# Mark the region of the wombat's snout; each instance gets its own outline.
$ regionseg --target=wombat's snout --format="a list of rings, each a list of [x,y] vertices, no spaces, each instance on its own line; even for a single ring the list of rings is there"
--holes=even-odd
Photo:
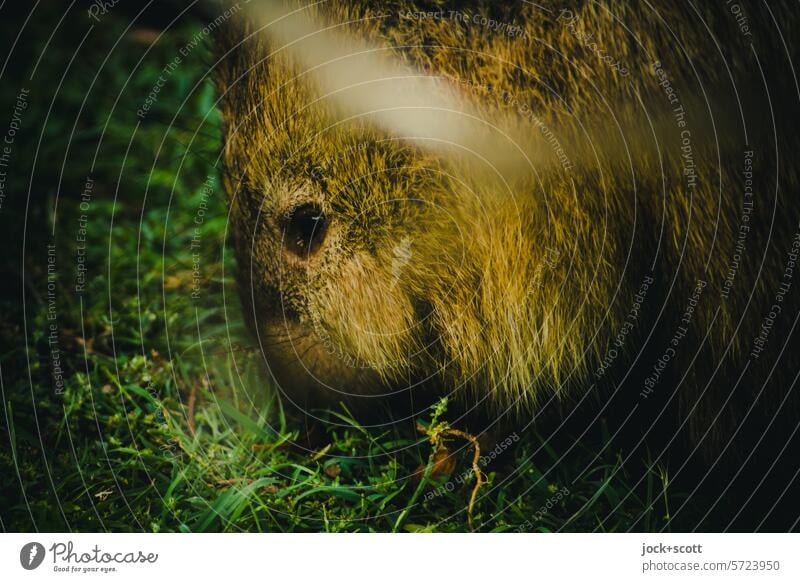
[[[305,203],[294,208],[284,215],[281,224],[283,239],[282,250],[294,259],[308,260],[322,248],[328,233],[329,220],[323,211],[314,203]]]

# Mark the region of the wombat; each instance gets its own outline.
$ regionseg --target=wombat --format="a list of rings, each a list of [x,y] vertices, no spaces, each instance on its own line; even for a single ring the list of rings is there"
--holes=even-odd
[[[795,267],[800,243],[795,125],[799,92],[791,71],[797,45],[797,18],[786,5],[658,3],[611,1],[532,2],[357,1],[300,5],[264,3],[229,18],[217,33],[215,73],[224,131],[225,178],[243,308],[285,399],[308,413],[343,402],[357,415],[410,402],[412,416],[443,394],[469,411],[525,426],[549,407],[568,418],[578,407],[617,419],[611,434],[624,433],[630,418],[644,419],[626,439],[646,440],[660,428],[665,445],[678,438],[711,458],[732,446],[748,457],[767,432],[786,445],[796,422],[797,286]]]

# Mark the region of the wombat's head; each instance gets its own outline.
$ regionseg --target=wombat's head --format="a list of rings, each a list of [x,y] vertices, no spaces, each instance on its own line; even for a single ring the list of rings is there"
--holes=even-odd
[[[318,97],[290,66],[275,59],[257,66],[248,78],[230,86],[223,102],[227,136],[225,148],[226,184],[232,203],[232,226],[236,242],[240,290],[246,311],[281,389],[303,406],[315,400],[346,401],[348,394],[378,394],[418,376],[422,360],[430,360],[439,348],[433,342],[430,299],[433,294],[446,296],[463,270],[464,238],[470,236],[447,194],[450,180],[436,162],[401,140],[376,132],[369,123],[353,120],[343,124],[324,103],[313,103]]]
[[[435,264],[458,260],[451,247],[460,227],[439,201],[443,178],[434,166],[420,159],[402,143],[381,137],[353,124],[339,128],[313,105],[302,112],[289,109],[304,102],[298,86],[284,88],[271,104],[277,109],[253,113],[259,119],[229,135],[226,154],[240,287],[246,311],[280,386],[292,397],[299,394],[305,400],[309,390],[332,401],[345,400],[349,393],[380,393],[383,386],[407,379],[413,366],[425,353],[429,312],[426,285],[448,286],[446,279],[458,272],[456,265]]]
[[[481,123],[452,122],[452,117],[473,119],[473,105],[448,96],[428,77],[406,86],[382,85],[383,79],[402,77],[400,65],[337,57],[338,39],[328,38],[302,50],[276,50],[275,34],[250,24],[229,29],[218,41],[217,77],[225,137],[224,153],[225,183],[231,203],[231,226],[236,246],[239,284],[245,311],[282,391],[299,406],[348,400],[375,405],[377,395],[407,392],[431,379],[461,392],[480,383],[484,392],[500,391],[515,402],[532,397],[538,382],[557,380],[561,370],[581,365],[585,348],[565,341],[555,330],[599,313],[596,309],[576,310],[555,300],[570,285],[580,286],[573,276],[569,283],[559,274],[567,254],[572,264],[593,261],[591,247],[574,253],[593,216],[586,209],[576,208],[573,189],[550,190],[550,200],[529,193],[521,198],[503,176],[486,179],[509,159],[492,132],[482,135]],[[570,222],[549,229],[547,215],[561,206],[570,208]],[[316,74],[317,60],[345,64]],[[410,100],[392,107],[396,93]],[[364,85],[377,101],[365,98]],[[546,188],[540,175],[536,188]],[[474,170],[483,163],[490,171]]]

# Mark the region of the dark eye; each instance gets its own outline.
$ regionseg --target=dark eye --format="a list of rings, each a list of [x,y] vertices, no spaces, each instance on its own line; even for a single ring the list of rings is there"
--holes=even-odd
[[[316,204],[304,204],[291,211],[284,221],[283,226],[284,245],[287,251],[301,258],[307,258],[318,252],[324,242],[328,228],[328,221],[322,210]]]

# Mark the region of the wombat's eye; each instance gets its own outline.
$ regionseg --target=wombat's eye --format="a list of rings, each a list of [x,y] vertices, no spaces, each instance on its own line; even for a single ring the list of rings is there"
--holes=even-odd
[[[326,216],[320,208],[314,204],[303,204],[290,212],[283,222],[284,247],[287,251],[301,258],[308,258],[317,252],[321,247],[327,234],[328,222]]]

